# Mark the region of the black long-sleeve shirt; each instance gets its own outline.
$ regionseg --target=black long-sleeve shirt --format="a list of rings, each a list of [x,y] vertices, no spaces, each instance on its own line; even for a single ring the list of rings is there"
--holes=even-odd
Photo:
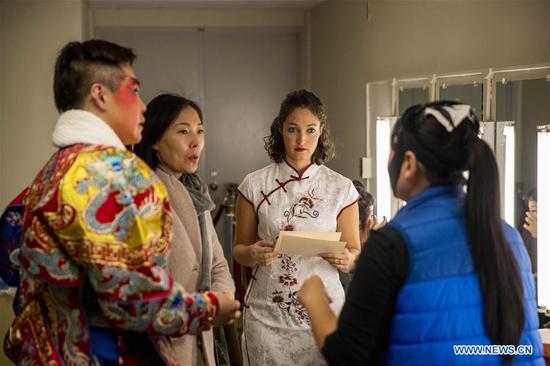
[[[387,225],[378,231],[371,231],[369,238],[362,250],[354,275],[346,295],[346,301],[339,318],[337,330],[326,338],[322,352],[330,365],[369,365],[377,363],[381,355],[388,345],[391,324],[397,295],[404,283],[409,269],[409,262],[408,251],[404,240],[397,230]]]

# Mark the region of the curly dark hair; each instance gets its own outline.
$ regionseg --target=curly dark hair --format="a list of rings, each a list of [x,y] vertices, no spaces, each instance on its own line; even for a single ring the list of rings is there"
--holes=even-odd
[[[270,128],[270,135],[264,138],[264,146],[272,161],[279,163],[283,162],[285,158],[285,148],[282,133],[283,123],[296,108],[306,108],[319,119],[322,131],[316,148],[312,156],[312,162],[316,164],[323,164],[333,158],[335,149],[332,141],[330,135],[325,107],[319,98],[312,92],[305,90],[298,90],[288,94],[281,104],[278,116],[273,121]]]

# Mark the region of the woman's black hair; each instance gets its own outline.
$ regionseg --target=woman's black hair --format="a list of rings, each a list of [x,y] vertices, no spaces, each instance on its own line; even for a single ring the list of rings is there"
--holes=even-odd
[[[285,158],[285,148],[282,133],[283,124],[290,114],[297,108],[306,108],[319,119],[322,130],[319,138],[317,147],[312,156],[312,162],[316,164],[323,164],[333,158],[335,149],[330,134],[325,107],[321,101],[313,92],[305,90],[298,90],[288,94],[281,104],[278,116],[273,121],[270,128],[270,135],[264,138],[264,146],[272,161],[279,163],[283,162]]]
[[[145,121],[142,133],[142,141],[134,146],[134,152],[152,168],[155,169],[159,163],[157,155],[153,149],[153,145],[160,140],[163,135],[184,108],[191,107],[197,112],[201,121],[203,121],[203,115],[199,106],[193,101],[176,94],[162,94],[150,101],[145,112]]]
[[[370,193],[365,190],[363,183],[357,180],[353,180],[353,183],[356,189],[359,194],[358,208],[359,208],[359,221],[360,230],[363,230],[365,227],[366,221],[368,217],[370,208],[375,204],[375,198]]]
[[[432,185],[464,183],[463,172],[469,171],[465,204],[465,218],[469,242],[475,271],[478,277],[484,304],[484,322],[487,334],[494,345],[518,345],[524,328],[525,316],[523,301],[523,289],[519,269],[512,251],[506,240],[503,223],[501,216],[498,167],[494,154],[488,144],[479,137],[479,122],[473,113],[450,132],[432,115],[425,113],[426,108],[433,108],[450,120],[450,114],[444,107],[457,105],[459,103],[447,101],[440,101],[411,107],[404,113],[395,126],[392,137],[393,149],[396,150],[406,134],[412,134],[423,150],[425,155],[431,155],[431,159],[420,160]],[[505,361],[510,362],[514,356],[504,356]]]

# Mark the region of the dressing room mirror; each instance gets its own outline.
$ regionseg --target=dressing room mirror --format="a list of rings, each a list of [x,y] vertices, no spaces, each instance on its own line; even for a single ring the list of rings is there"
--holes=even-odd
[[[537,125],[547,124],[550,119],[550,78],[523,80],[507,80],[501,77],[496,83],[496,121],[515,121],[515,163],[516,169],[515,176],[516,208],[516,219],[515,226],[520,230],[523,224],[529,193],[536,189],[537,183]]]
[[[478,117],[482,119],[483,91],[483,85],[479,83],[474,83],[462,85],[448,85],[443,83],[439,90],[440,95],[439,99],[450,100],[460,102],[471,106]]]
[[[398,115],[400,115],[409,107],[416,104],[421,104],[429,102],[429,89],[426,85],[416,87],[399,87],[398,98]]]
[[[550,218],[550,166],[547,159],[550,155],[550,124],[538,126],[537,141],[537,186],[539,187],[537,193],[537,207],[538,221],[541,223],[548,223]],[[550,257],[550,226],[540,224],[537,229],[536,248],[536,256],[535,260],[536,266],[538,293],[538,305],[546,308],[547,316],[550,305],[550,268],[547,264]]]
[[[547,160],[548,156],[543,155],[539,145],[541,138],[538,126],[547,125],[550,121],[550,76],[520,80],[515,80],[509,74],[504,77],[497,76],[495,80],[495,92],[496,96],[494,112],[497,121],[515,121],[515,175],[514,179],[515,199],[515,226],[520,232],[531,261],[533,273],[537,273],[538,291],[538,304],[548,307],[550,295],[547,290],[550,279],[547,263],[549,254],[548,247],[548,240],[540,235],[545,227],[542,222],[544,211],[548,209],[539,199],[539,195],[548,187],[537,187],[537,180],[542,178],[543,168],[547,166],[543,159]],[[524,226],[527,211],[534,210],[543,215],[538,218],[538,230],[530,230]],[[532,206],[534,197],[537,206]]]

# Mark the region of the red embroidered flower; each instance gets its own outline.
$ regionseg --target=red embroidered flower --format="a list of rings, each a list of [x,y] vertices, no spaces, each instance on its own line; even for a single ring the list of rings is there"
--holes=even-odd
[[[286,231],[294,231],[295,227],[294,229],[294,225],[290,224],[288,224],[284,226],[283,230]]]
[[[283,254],[281,258],[281,267],[285,273],[286,275],[290,275],[295,272],[297,271],[297,264],[292,260],[290,256]]]
[[[279,282],[284,286],[289,287],[293,286],[297,284],[297,279],[289,275],[285,274],[279,277]]]
[[[276,303],[282,303],[284,300],[282,295],[282,291],[278,291],[276,290],[272,292],[272,301]]]
[[[299,204],[302,204],[306,206],[311,209],[312,208],[314,207],[314,203],[313,199],[312,199],[308,197],[303,197],[299,199]]]

